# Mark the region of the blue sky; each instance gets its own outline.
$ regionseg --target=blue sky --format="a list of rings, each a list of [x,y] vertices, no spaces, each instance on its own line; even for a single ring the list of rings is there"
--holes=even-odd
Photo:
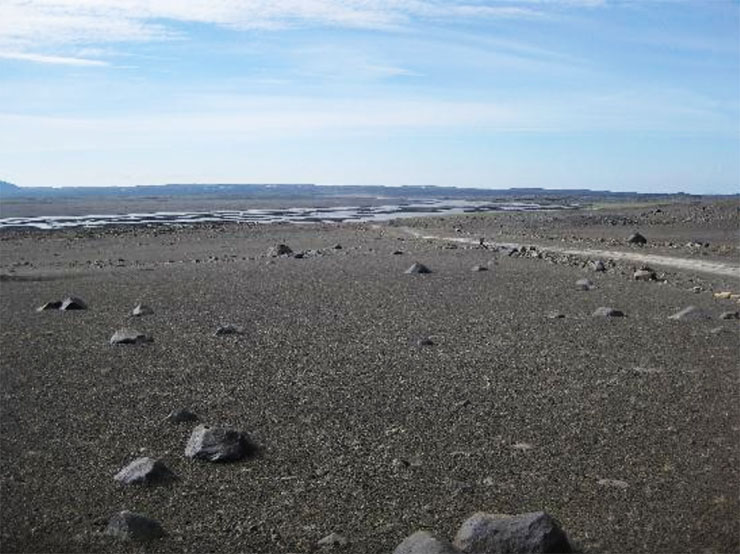
[[[162,184],[172,182],[311,182],[322,184],[449,185],[494,188],[522,187],[575,188],[672,192],[737,192],[740,175],[740,2],[731,0],[1,0],[0,13],[0,179],[31,186]]]

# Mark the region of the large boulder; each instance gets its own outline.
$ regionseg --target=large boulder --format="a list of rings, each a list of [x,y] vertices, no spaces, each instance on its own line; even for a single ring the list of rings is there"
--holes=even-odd
[[[637,232],[635,232],[628,237],[627,242],[631,244],[643,245],[647,243],[647,239],[644,236]]]
[[[123,328],[116,331],[109,341],[111,345],[124,344],[140,344],[150,342],[152,342],[153,339],[147,335],[132,328]]]
[[[125,485],[132,485],[136,484],[145,485],[151,485],[165,483],[176,479],[176,475],[167,468],[163,462],[147,457],[143,457],[135,460],[119,471],[114,477],[115,480]]]
[[[513,554],[544,553],[571,553],[572,548],[566,535],[561,529],[557,521],[544,512],[538,512],[511,516],[507,515],[479,513],[472,516],[462,524],[452,544],[464,554],[488,554],[509,553]]]
[[[459,551],[453,547],[450,543],[444,540],[440,540],[431,533],[427,531],[417,531],[403,540],[394,550],[392,554],[459,554]]]
[[[81,298],[71,296],[66,298],[63,300],[59,309],[63,311],[78,310],[84,310],[88,308],[86,304]]]
[[[428,274],[432,271],[426,266],[422,264],[417,262],[408,268],[405,272],[407,274]]]
[[[256,449],[246,434],[229,428],[213,427],[198,425],[193,431],[186,446],[185,457],[213,462],[228,462],[240,460],[255,453]]]
[[[112,516],[104,533],[120,540],[131,541],[138,541],[143,542],[159,538],[163,536],[164,532],[159,522],[141,514],[134,513],[127,511],[122,511]]]
[[[669,319],[676,320],[702,320],[709,319],[712,317],[701,309],[695,306],[689,306],[670,316],[669,315]]]

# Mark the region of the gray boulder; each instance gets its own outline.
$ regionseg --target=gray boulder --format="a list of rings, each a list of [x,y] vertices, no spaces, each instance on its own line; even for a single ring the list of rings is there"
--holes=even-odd
[[[586,291],[591,290],[596,287],[595,286],[591,280],[587,279],[579,279],[576,283],[575,285],[578,290],[582,290]]]
[[[138,317],[148,315],[150,315],[154,313],[153,309],[147,305],[141,304],[137,304],[132,311],[132,315]]]
[[[109,341],[111,345],[124,344],[139,344],[151,342],[153,339],[147,335],[131,328],[123,328],[116,331]]]
[[[135,460],[122,469],[115,475],[114,479],[119,482],[125,485],[131,485],[135,484],[146,485],[151,485],[169,482],[176,479],[176,475],[167,468],[161,461],[147,457],[143,457]]]
[[[627,240],[628,243],[633,244],[643,245],[647,243],[647,239],[642,235],[640,233],[636,232],[629,236]]]
[[[711,316],[699,308],[695,306],[689,306],[670,316],[669,315],[669,319],[676,320],[703,320],[710,319]]]
[[[404,272],[407,274],[427,274],[432,273],[430,269],[424,265],[420,263],[415,263]]]
[[[285,244],[281,243],[271,247],[268,251],[268,256],[272,257],[289,256],[293,254],[293,250]]]
[[[127,511],[122,511],[112,516],[105,531],[105,535],[111,536],[117,539],[127,541],[138,541],[143,542],[159,538],[163,536],[164,532],[159,522],[141,514],[134,513]]]
[[[608,307],[599,307],[593,312],[592,317],[624,317],[624,313],[622,311]]]
[[[450,543],[444,540],[440,540],[431,533],[427,531],[417,531],[403,540],[394,550],[392,554],[459,554],[459,551],[453,547]]]
[[[212,462],[228,462],[240,460],[254,453],[256,449],[251,443],[248,436],[244,433],[229,428],[214,428],[199,424],[193,431],[186,446],[185,456],[194,459],[199,459]]]
[[[572,548],[566,535],[561,529],[557,521],[544,512],[537,512],[512,516],[495,514],[478,513],[472,516],[462,524],[452,544],[464,554],[533,553],[571,553]]]
[[[86,303],[81,299],[77,297],[68,297],[63,300],[59,309],[63,311],[78,310],[83,310],[87,309]]]

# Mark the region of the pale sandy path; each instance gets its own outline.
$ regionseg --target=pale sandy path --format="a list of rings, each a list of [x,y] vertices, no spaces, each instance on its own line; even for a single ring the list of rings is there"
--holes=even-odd
[[[740,280],[740,266],[714,261],[708,261],[660,255],[596,249],[577,249],[566,247],[548,246],[533,244],[526,242],[527,246],[535,246],[538,250],[594,258],[608,258],[667,267],[682,270],[693,271],[726,277],[731,277]],[[462,237],[447,237],[426,234],[408,227],[397,227],[396,229],[415,238],[427,240],[435,240],[468,244],[480,244],[478,239]],[[486,242],[487,245],[494,246],[519,247],[520,244]]]

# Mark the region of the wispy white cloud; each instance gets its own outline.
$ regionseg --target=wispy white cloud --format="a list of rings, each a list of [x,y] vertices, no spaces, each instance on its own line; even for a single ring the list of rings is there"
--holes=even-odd
[[[10,52],[0,51],[0,59],[17,60],[45,64],[76,66],[105,66],[110,65],[104,61],[84,58],[44,55],[40,54],[17,52]]]

